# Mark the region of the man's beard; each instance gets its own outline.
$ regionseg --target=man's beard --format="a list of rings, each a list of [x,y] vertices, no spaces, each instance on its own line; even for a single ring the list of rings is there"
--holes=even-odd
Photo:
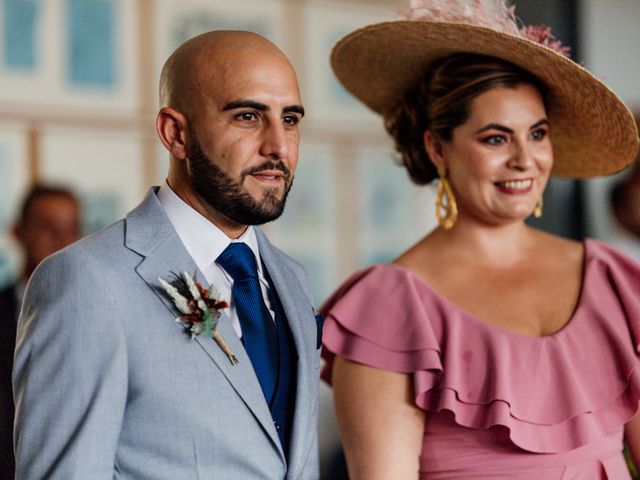
[[[260,225],[276,219],[282,214],[293,180],[290,171],[281,160],[270,160],[242,172],[237,182],[211,161],[202,149],[194,134],[188,159],[190,181],[193,189],[208,205],[240,225]],[[282,198],[278,198],[279,189],[275,188],[266,191],[263,200],[259,202],[243,189],[242,183],[248,175],[267,170],[278,170],[283,173],[284,189]]]

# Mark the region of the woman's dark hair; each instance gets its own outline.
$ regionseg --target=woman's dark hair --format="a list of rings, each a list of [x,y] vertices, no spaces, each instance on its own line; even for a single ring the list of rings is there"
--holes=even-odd
[[[423,138],[425,131],[429,130],[440,140],[448,143],[452,138],[453,130],[469,118],[471,101],[482,93],[499,86],[514,87],[521,84],[533,85],[545,99],[546,90],[542,83],[531,73],[511,63],[489,56],[465,53],[456,53],[434,61],[430,64],[420,82],[407,92],[395,110],[385,118],[385,127],[394,140],[398,152],[413,182],[417,184],[426,184],[439,176],[425,149]]]

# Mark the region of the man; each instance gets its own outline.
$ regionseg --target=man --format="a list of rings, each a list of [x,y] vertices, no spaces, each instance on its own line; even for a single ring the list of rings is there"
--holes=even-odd
[[[80,238],[79,204],[77,199],[71,191],[65,188],[41,184],[36,184],[27,192],[19,212],[19,217],[13,228],[13,235],[22,248],[24,255],[24,266],[20,278],[0,292],[0,480],[14,479],[14,462],[12,441],[14,408],[11,381],[11,374],[15,344],[16,326],[24,289],[34,269],[43,259]]]
[[[179,47],[166,62],[160,78],[160,109],[156,124],[160,139],[171,155],[167,183],[151,190],[141,204],[121,221],[50,258],[37,269],[28,288],[19,327],[14,376],[16,403],[16,449],[18,478],[27,480],[54,479],[309,479],[318,477],[317,427],[318,333],[306,278],[300,266],[271,245],[256,225],[275,219],[282,211],[298,160],[299,122],[303,115],[295,72],[283,53],[265,39],[249,32],[221,31],[199,35]],[[186,271],[205,289],[211,284],[232,307],[222,309],[215,331],[192,336],[193,317],[161,287],[162,281],[170,282]],[[204,312],[203,303],[192,302],[189,311]],[[226,350],[209,333],[226,342]],[[242,278],[242,268],[252,271]]]

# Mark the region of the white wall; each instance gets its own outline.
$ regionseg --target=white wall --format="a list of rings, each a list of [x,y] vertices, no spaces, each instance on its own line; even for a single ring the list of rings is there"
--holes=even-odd
[[[612,88],[628,105],[640,107],[640,60],[638,53],[640,46],[640,0],[583,0],[580,4],[580,20],[579,31],[582,55],[586,67],[599,78]]]
[[[640,57],[638,53],[640,49],[640,0],[582,0],[580,4],[580,16],[579,33],[584,64],[591,72],[606,83],[630,108],[640,111]],[[608,177],[589,181],[586,186],[588,215],[589,220],[588,231],[589,235],[612,241],[616,228],[611,218],[608,202],[608,192],[618,177]]]

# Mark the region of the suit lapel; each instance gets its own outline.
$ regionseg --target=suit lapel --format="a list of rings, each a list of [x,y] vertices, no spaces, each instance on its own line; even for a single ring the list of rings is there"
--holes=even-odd
[[[279,254],[260,230],[256,227],[256,234],[259,245],[260,255],[270,275],[277,293],[281,301],[294,341],[298,358],[296,385],[295,407],[289,452],[289,464],[287,478],[296,478],[308,455],[308,451],[312,444],[312,436],[317,431],[316,426],[312,425],[313,413],[312,409],[317,403],[317,390],[314,382],[319,383],[315,366],[316,361],[316,329],[314,313],[310,301],[298,284],[298,277],[291,271],[287,265],[278,258]]]
[[[127,234],[125,242],[128,247],[144,257],[135,270],[170,312],[166,321],[173,321],[180,314],[172,302],[164,293],[160,286],[158,278],[168,279],[172,272],[178,274],[185,272],[192,274],[196,272],[196,279],[205,286],[206,282],[166,216],[155,194],[152,189],[141,204],[127,216]],[[259,382],[252,367],[251,362],[227,315],[223,313],[218,323],[218,329],[240,362],[233,366],[226,355],[212,338],[197,337],[193,340],[204,352],[227,379],[261,425],[279,451],[283,461],[284,457],[268,406],[265,401]]]

